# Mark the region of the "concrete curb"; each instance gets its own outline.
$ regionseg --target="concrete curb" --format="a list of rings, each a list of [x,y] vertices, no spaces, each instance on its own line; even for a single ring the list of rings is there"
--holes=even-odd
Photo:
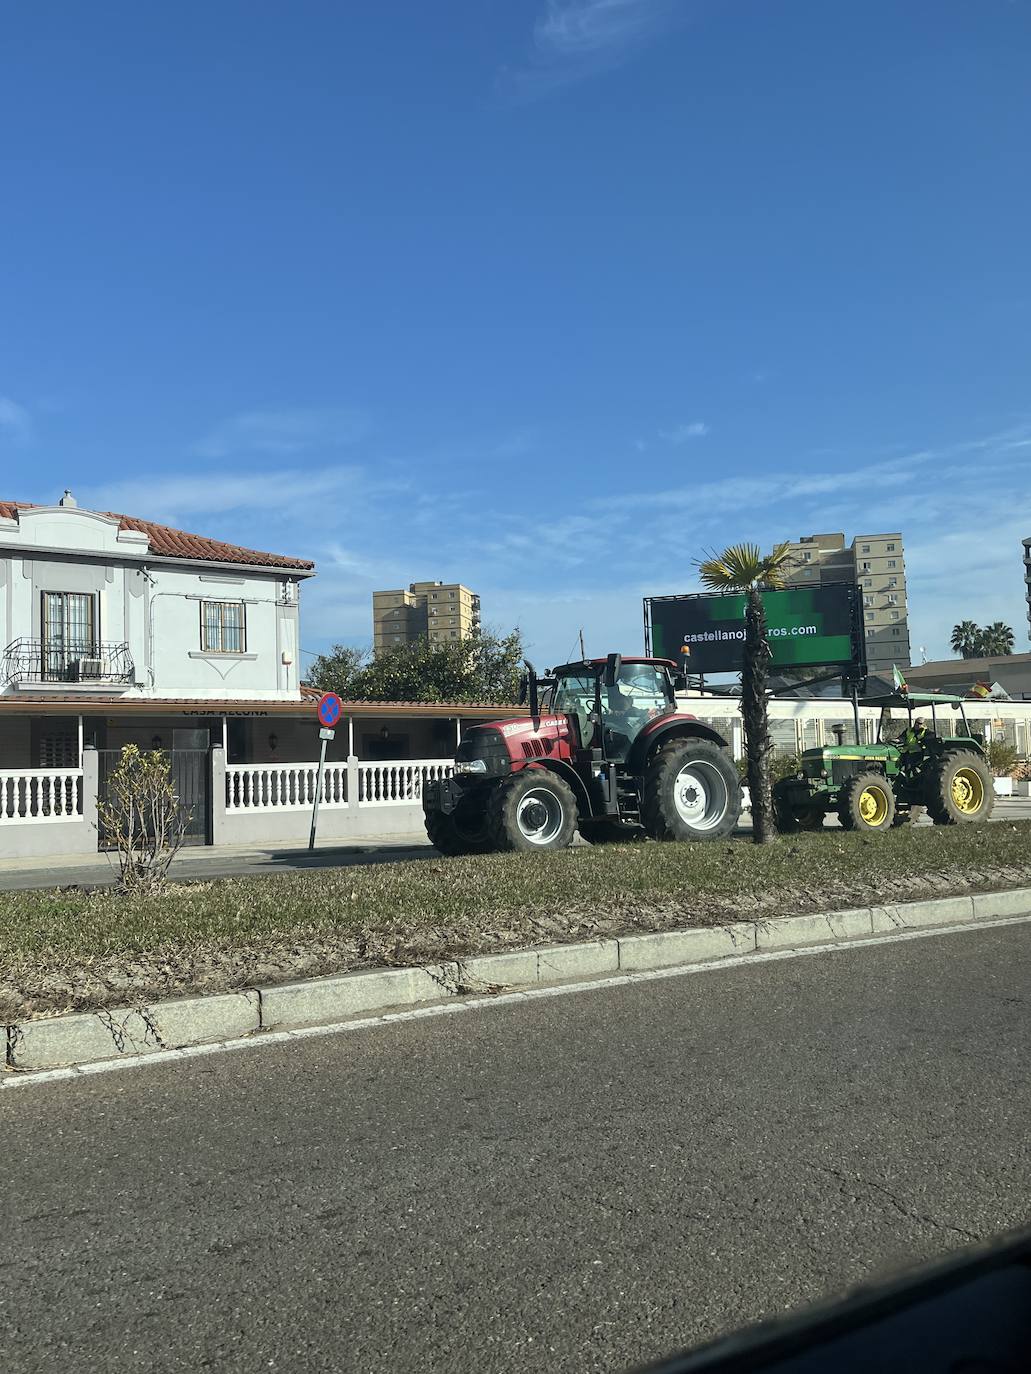
[[[95,1063],[332,1022],[363,1015],[446,1001],[455,996],[567,983],[617,973],[633,973],[717,960],[735,955],[829,943],[846,943],[885,933],[968,923],[981,919],[1031,914],[1031,887],[1005,891],[648,934],[484,955],[423,967],[375,969],[219,995],[178,999],[143,1007],[110,1009],[28,1021],[6,1026],[6,1074],[0,1077],[1,1088],[23,1073]]]

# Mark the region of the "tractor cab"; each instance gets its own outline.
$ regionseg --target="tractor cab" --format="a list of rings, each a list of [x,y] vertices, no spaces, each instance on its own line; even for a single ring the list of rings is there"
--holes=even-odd
[[[612,654],[608,659],[566,664],[554,669],[546,682],[540,709],[575,719],[582,749],[598,748],[607,761],[622,763],[626,761],[636,740],[653,722],[676,712],[675,686],[680,682],[671,674],[671,665],[663,661],[623,658]]]

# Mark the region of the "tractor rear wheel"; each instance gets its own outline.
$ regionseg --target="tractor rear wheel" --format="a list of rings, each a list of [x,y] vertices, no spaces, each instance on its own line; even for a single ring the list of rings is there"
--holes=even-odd
[[[577,822],[577,801],[569,785],[559,776],[544,768],[528,768],[492,790],[487,803],[487,829],[493,849],[523,852],[566,848],[571,843]]]
[[[842,786],[839,796],[838,818],[843,828],[850,830],[879,831],[891,828],[896,810],[895,796],[890,783],[883,773],[871,771],[859,774],[849,780]]]
[[[960,750],[936,760],[929,766],[925,787],[928,810],[935,824],[948,825],[989,820],[994,804],[994,789],[992,775],[986,762],[977,754],[969,750]]]
[[[488,852],[493,846],[487,830],[486,815],[482,809],[475,809],[468,801],[449,814],[439,811],[433,811],[426,814],[425,823],[427,834],[431,844],[446,856],[456,856]]]
[[[649,765],[645,776],[642,817],[645,830],[652,838],[662,840],[715,840],[730,834],[736,826],[741,810],[741,788],[735,765],[726,752],[717,745],[703,740],[674,740],[658,751]]]

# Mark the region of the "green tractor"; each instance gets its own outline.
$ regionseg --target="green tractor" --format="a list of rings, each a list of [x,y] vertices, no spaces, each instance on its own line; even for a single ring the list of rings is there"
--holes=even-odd
[[[782,833],[821,829],[826,814],[835,813],[844,829],[878,831],[908,823],[924,808],[935,824],[948,825],[988,820],[994,804],[993,778],[982,742],[969,731],[962,698],[935,693],[897,692],[887,696],[867,698],[862,704],[882,708],[876,744],[859,744],[859,713],[855,710],[855,744],[845,745],[840,738],[835,745],[803,751],[800,772],[779,781],[772,790],[777,826]],[[929,707],[933,725],[918,742],[906,746],[884,736],[892,729],[891,707],[907,708],[911,731],[916,710]],[[963,733],[939,733],[938,709],[943,706],[960,713]]]

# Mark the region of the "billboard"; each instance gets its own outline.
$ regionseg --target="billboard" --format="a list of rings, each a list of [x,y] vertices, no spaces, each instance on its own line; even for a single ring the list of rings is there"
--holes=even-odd
[[[762,592],[773,668],[821,667],[859,672],[865,671],[865,647],[860,596],[855,584],[841,583]],[[744,619],[746,598],[742,595],[687,595],[645,599],[646,634],[652,655],[683,663],[691,674],[706,675],[741,671],[744,646]],[[685,644],[690,650],[690,656],[681,655]]]

